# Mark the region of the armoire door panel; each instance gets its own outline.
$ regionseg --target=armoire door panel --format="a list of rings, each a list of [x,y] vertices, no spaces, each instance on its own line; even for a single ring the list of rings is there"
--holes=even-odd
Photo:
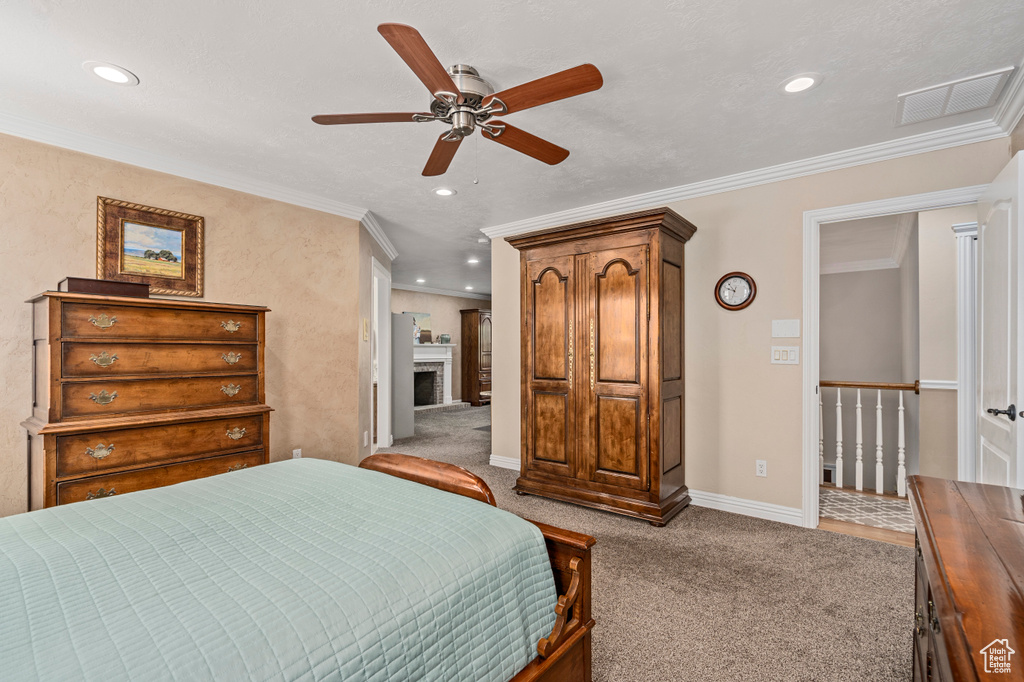
[[[602,397],[597,400],[596,440],[597,444],[597,459],[596,472],[601,473],[622,474],[639,478],[640,469],[639,436],[641,418],[638,400],[634,398]]]
[[[561,269],[553,265],[543,268],[536,277],[531,277],[530,312],[533,316],[532,335],[533,365],[533,379],[567,379],[569,340],[568,331],[572,308],[571,295],[571,259],[563,259],[567,262]]]
[[[568,393],[546,393],[537,391],[533,393],[532,409],[533,407],[532,434],[534,459],[540,462],[569,465],[571,444],[568,439],[568,425],[572,423],[572,417],[569,413],[571,408]]]
[[[479,348],[479,362],[480,370],[489,372],[491,368],[492,326],[490,315],[481,315],[479,326],[479,338],[478,342]]]
[[[646,328],[646,247],[598,252],[592,256],[592,286],[596,363],[596,381],[638,384],[642,381],[644,335],[641,330]]]

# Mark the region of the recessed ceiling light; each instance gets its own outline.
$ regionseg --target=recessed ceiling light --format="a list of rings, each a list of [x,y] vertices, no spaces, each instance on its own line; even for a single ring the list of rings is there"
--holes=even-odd
[[[425,283],[425,279],[417,279],[416,282],[420,284],[421,284]]]
[[[82,64],[83,69],[106,81],[119,85],[130,86],[138,85],[140,81],[136,75],[127,70],[122,67],[104,62],[92,61],[87,61]]]
[[[792,77],[783,82],[780,86],[781,91],[792,94],[806,91],[820,84],[822,78],[820,74],[812,73],[804,73]]]
[[[445,197],[452,196],[457,194],[456,190],[450,188],[444,187],[439,187],[432,190],[437,196]]]
[[[474,290],[472,286],[467,286],[466,285],[465,290],[470,291]]]
[[[467,263],[470,264],[475,264],[479,263],[479,259],[474,257],[475,258],[472,258],[468,259]]]

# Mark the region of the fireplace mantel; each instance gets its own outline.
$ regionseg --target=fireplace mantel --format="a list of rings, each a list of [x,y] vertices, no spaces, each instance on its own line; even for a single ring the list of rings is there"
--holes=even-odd
[[[452,394],[452,366],[453,350],[456,344],[413,344],[413,357],[414,363],[431,362],[443,362],[443,404],[449,404],[453,403]]]

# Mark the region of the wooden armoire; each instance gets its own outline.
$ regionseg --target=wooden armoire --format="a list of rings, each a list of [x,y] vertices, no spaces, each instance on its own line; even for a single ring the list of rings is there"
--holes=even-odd
[[[476,406],[490,404],[491,396],[491,358],[492,334],[491,311],[482,309],[461,309],[461,366],[462,400]]]
[[[684,367],[683,328],[684,246],[697,228],[667,207],[507,238],[521,253],[522,463],[515,490],[637,517],[660,527],[691,501],[684,480]]]

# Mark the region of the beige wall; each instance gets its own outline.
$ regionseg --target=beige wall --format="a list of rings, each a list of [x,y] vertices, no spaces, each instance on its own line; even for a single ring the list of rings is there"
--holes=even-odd
[[[1011,155],[1013,155],[1023,150],[1024,150],[1024,116],[1018,121],[1017,125],[1011,134]]]
[[[920,335],[921,365],[920,378],[925,381],[956,381],[958,377],[957,362],[958,345],[957,340],[957,253],[956,238],[951,228],[955,224],[977,221],[977,206],[970,205],[919,213],[920,283]],[[920,399],[920,458],[918,471],[922,474],[947,478],[957,478],[957,390],[922,389]]]
[[[24,301],[68,276],[95,277],[96,197],[101,195],[205,216],[205,300],[270,306],[267,318],[266,384],[268,404],[272,406],[270,451],[273,460],[288,457],[292,448],[302,447],[304,455],[348,462],[357,461],[358,413],[365,409],[349,388],[357,379],[357,320],[360,315],[357,290],[359,227],[356,221],[12,137],[0,136],[0,222],[3,233],[0,340],[0,516],[25,510],[25,432],[18,424],[31,413],[30,307]]]
[[[686,249],[686,452],[687,484],[695,489],[797,508],[801,507],[802,423],[801,366],[770,365],[771,319],[802,318],[802,224],[804,211],[990,182],[1009,159],[1009,137],[996,140],[829,172],[678,202],[669,206],[699,227]],[[492,448],[495,455],[519,459],[519,342],[518,253],[502,239],[492,241],[492,307],[494,319],[494,386],[492,398]],[[754,305],[740,312],[727,312],[715,304],[712,289],[721,274],[735,270],[751,273],[759,287]],[[768,478],[755,477],[755,459],[768,461]]]
[[[902,344],[901,268],[822,275],[820,287],[820,353],[819,366],[821,380],[892,382],[902,381]]]
[[[431,317],[432,338],[436,339],[439,334],[446,333],[451,334],[451,342],[457,345],[453,349],[453,363],[452,392],[453,400],[461,400],[461,371],[462,365],[461,354],[462,346],[460,309],[491,309],[491,301],[487,300],[435,294],[397,289],[392,289],[391,307],[392,313],[414,312],[429,313]]]

